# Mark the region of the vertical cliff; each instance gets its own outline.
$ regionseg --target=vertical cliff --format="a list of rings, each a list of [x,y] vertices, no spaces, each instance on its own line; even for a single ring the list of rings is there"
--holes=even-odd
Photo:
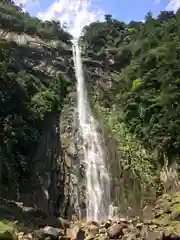
[[[0,15],[1,19],[0,34],[0,69],[1,73],[0,100],[0,105],[1,109],[0,113],[1,131],[0,141],[1,187],[1,197],[21,201],[26,205],[40,208],[48,214],[52,215],[68,217],[71,203],[70,198],[72,189],[70,179],[72,164],[66,153],[63,140],[63,118],[63,110],[72,86],[74,83],[74,72],[72,66],[72,57],[69,42],[71,36],[63,30],[58,22],[43,22],[36,18],[29,17],[29,14],[25,13],[11,1],[5,1],[0,4]],[[65,128],[69,125],[65,122]]]

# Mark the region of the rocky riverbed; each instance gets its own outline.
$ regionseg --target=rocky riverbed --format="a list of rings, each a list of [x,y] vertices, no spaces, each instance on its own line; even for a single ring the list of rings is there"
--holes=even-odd
[[[154,218],[149,220],[145,219],[140,219],[140,217],[135,217],[131,218],[127,217],[114,217],[103,222],[99,223],[95,222],[77,221],[73,221],[69,222],[61,218],[45,218],[42,215],[39,224],[36,220],[37,225],[32,228],[27,229],[23,231],[18,229],[17,225],[2,228],[0,223],[0,239],[5,239],[10,240],[14,239],[21,240],[91,240],[106,240],[110,239],[133,240],[139,239],[140,240],[180,240],[180,192],[178,192],[172,196],[165,194],[158,198],[156,202],[155,206],[153,210]],[[37,217],[35,213],[32,209],[21,208],[22,210],[27,212],[28,211],[34,214],[34,218],[40,217],[40,212],[36,211]],[[42,222],[42,217],[44,219]]]

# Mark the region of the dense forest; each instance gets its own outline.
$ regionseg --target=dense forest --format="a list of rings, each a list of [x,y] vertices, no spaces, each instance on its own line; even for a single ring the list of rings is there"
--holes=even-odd
[[[150,185],[155,185],[156,191],[159,191],[158,170],[166,164],[170,164],[175,161],[178,163],[180,152],[180,111],[179,107],[180,95],[180,70],[179,66],[180,60],[180,10],[175,13],[164,11],[155,19],[150,12],[145,17],[145,22],[133,22],[125,23],[115,19],[110,15],[105,15],[105,22],[95,22],[84,28],[81,40],[84,51],[84,58],[99,62],[98,68],[103,65],[102,73],[98,78],[92,76],[90,84],[93,86],[92,101],[95,109],[103,123],[107,135],[111,136],[116,141],[117,159],[116,164],[120,165],[122,171],[118,171],[118,177],[122,178],[122,172],[128,171],[128,177]],[[16,185],[17,189],[23,189],[26,183],[26,179],[30,179],[34,164],[33,160],[42,131],[42,125],[50,115],[59,116],[68,92],[68,83],[66,79],[71,76],[66,72],[50,78],[32,69],[23,58],[24,49],[14,42],[0,39],[0,69],[1,73],[0,96],[0,180],[6,188]],[[42,21],[24,12],[10,0],[3,0],[0,4],[0,26],[3,31],[30,35],[42,40],[48,45],[51,40],[58,42],[58,48],[69,44],[70,36],[57,21]],[[111,82],[111,88],[102,88],[98,85],[99,81],[107,80]],[[107,55],[114,63],[106,66],[102,64]],[[50,52],[56,51],[49,44]]]
[[[140,139],[145,147],[151,149],[157,149],[160,155],[165,154],[169,160],[179,155],[179,112],[178,108],[179,92],[179,71],[178,67],[179,57],[179,39],[180,31],[179,27],[180,15],[179,11],[175,14],[172,12],[162,12],[155,20],[151,13],[147,14],[144,23],[140,22],[131,22],[127,24],[118,21],[106,14],[106,22],[102,23],[93,23],[85,29],[84,40],[88,45],[89,50],[98,55],[103,49],[107,49],[114,56],[115,66],[112,70],[115,73],[116,83],[113,94],[108,96],[112,97],[109,102],[109,107],[113,104],[118,105],[122,112],[124,121],[132,132]]]
[[[158,180],[160,176],[160,169],[164,166],[168,166],[175,162],[179,164],[180,144],[180,126],[179,121],[180,117],[179,106],[180,97],[179,82],[180,71],[179,67],[180,55],[179,51],[180,37],[180,13],[178,10],[176,13],[163,11],[155,19],[150,12],[145,16],[145,22],[138,22],[132,21],[127,24],[114,19],[111,15],[106,15],[104,23],[99,22],[93,23],[84,28],[82,40],[85,46],[86,52],[86,57],[90,57],[98,61],[102,61],[105,55],[114,60],[114,64],[109,64],[100,78],[103,82],[111,81],[111,87],[106,89],[100,87],[94,84],[94,93],[92,93],[94,101],[94,105],[101,118],[107,132],[115,138],[118,152],[115,169],[117,173],[117,182],[125,175],[128,182],[132,180],[132,186],[136,182],[133,193],[143,197],[139,192],[145,190],[144,183],[155,187],[157,193],[162,191],[162,187]],[[119,201],[122,202],[122,190],[125,184],[129,187],[127,182],[123,182],[119,191],[121,196]],[[171,185],[176,186],[173,180]],[[134,201],[134,194],[131,200]],[[168,186],[166,190],[172,187]]]

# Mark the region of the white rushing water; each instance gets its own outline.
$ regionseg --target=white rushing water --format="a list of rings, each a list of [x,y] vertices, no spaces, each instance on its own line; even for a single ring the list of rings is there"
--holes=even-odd
[[[77,108],[79,119],[79,129],[82,139],[83,144],[82,145],[84,153],[84,157],[86,176],[86,210],[87,220],[99,221],[103,220],[108,217],[109,213],[110,199],[110,179],[105,162],[103,149],[101,139],[97,130],[97,123],[91,112],[90,105],[88,99],[87,90],[85,86],[83,71],[83,66],[81,56],[81,50],[78,44],[78,40],[73,40],[73,53],[75,69],[77,81]]]

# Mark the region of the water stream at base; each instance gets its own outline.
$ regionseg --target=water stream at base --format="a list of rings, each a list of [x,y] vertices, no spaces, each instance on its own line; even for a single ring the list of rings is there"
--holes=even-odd
[[[106,165],[104,158],[104,153],[102,145],[101,138],[97,129],[97,122],[93,116],[91,111],[90,106],[88,99],[87,90],[85,86],[83,70],[83,66],[81,56],[81,50],[78,44],[78,40],[73,40],[73,56],[76,76],[77,82],[77,108],[79,124],[79,130],[82,138],[83,158],[83,162],[85,162],[86,182],[86,214],[87,220],[100,221],[106,219],[109,214],[109,207],[111,203],[110,198],[110,177]]]

